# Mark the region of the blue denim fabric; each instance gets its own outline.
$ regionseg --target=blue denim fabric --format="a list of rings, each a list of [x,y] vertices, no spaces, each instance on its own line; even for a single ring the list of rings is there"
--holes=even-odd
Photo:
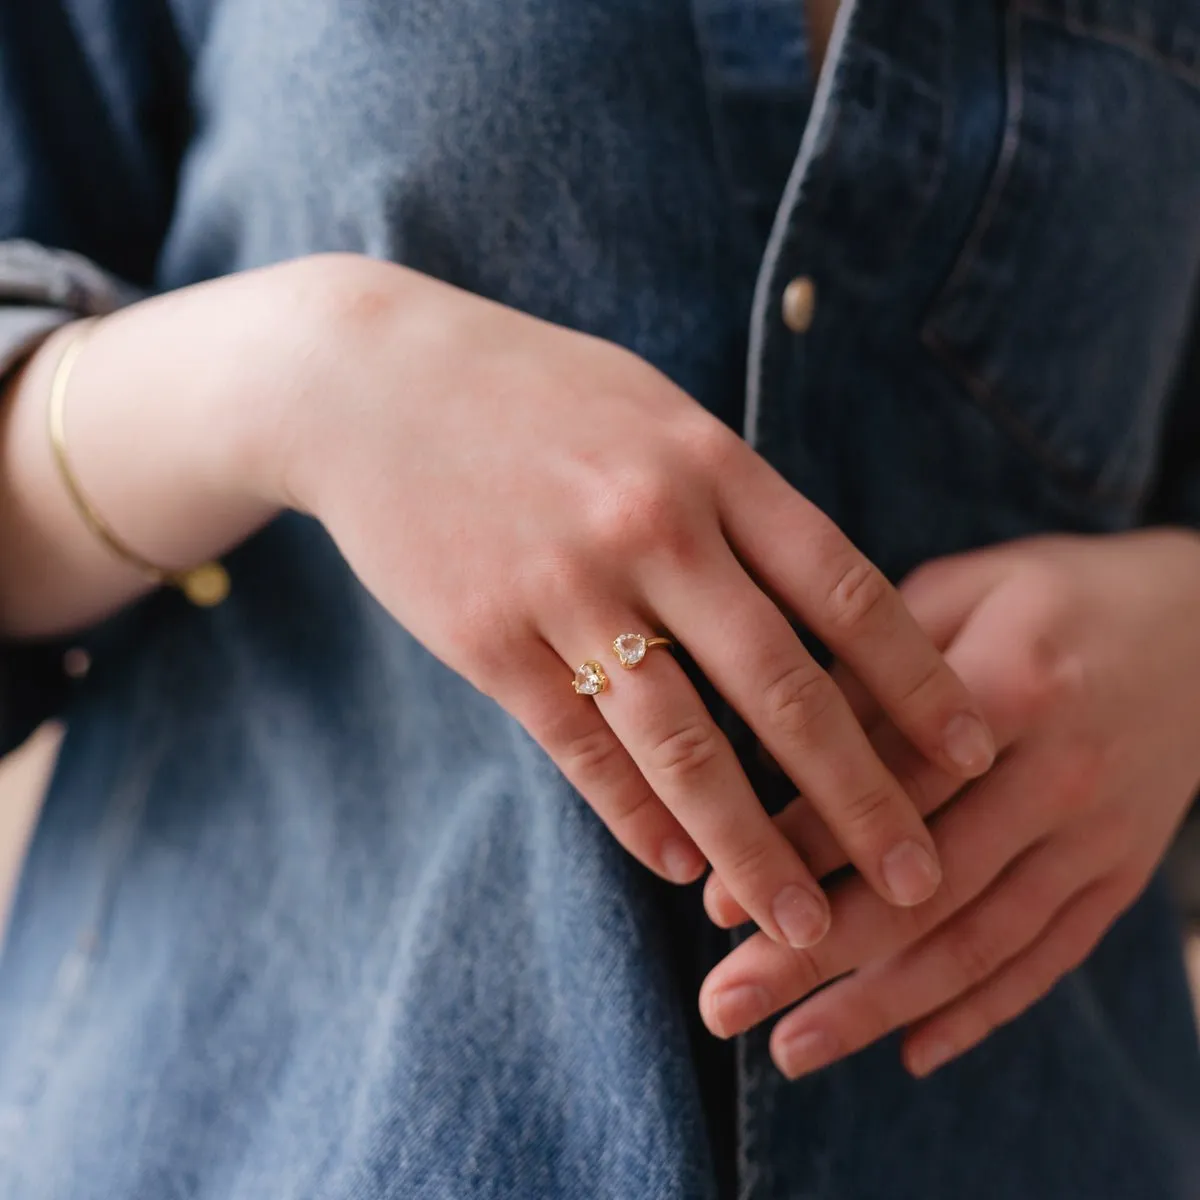
[[[151,0],[0,0],[0,235],[73,249],[138,287],[162,288],[332,247],[399,260],[504,302],[633,347],[736,427],[894,576],[935,555],[1045,530],[1112,531],[1157,518],[1195,521],[1197,394],[1176,393],[1200,267],[1200,0],[846,0],[820,83],[810,78],[800,0],[174,0],[169,10]],[[671,895],[628,860],[529,738],[498,709],[435,661],[365,595],[319,527],[287,516],[232,556],[233,598],[210,613],[159,594],[93,636],[94,669],[69,699],[70,735],[27,864],[0,973],[0,1196],[51,1200],[583,1198],[705,1200],[725,1190],[751,1200],[1183,1200],[1200,1194],[1200,1060],[1171,912],[1157,886],[1041,1005],[926,1084],[905,1077],[890,1043],[793,1086],[774,1074],[761,1031],[740,1039],[729,1061],[694,1027],[695,980],[720,951],[692,893]],[[778,297],[800,273],[816,280],[816,322],[800,337],[782,324]],[[62,315],[96,301],[27,282],[8,296]],[[744,756],[764,795],[779,788]]]

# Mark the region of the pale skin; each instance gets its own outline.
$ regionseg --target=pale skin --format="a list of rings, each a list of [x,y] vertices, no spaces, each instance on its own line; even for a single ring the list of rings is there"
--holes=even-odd
[[[713,971],[702,990],[701,1007],[712,1030],[727,1037],[802,999],[828,981],[846,976],[792,1010],[772,1031],[772,1054],[790,1077],[820,1068],[897,1029],[905,1029],[904,1062],[917,1075],[926,1075],[977,1044],[998,1026],[1018,1016],[1087,956],[1114,921],[1142,893],[1200,785],[1200,537],[1190,531],[1162,529],[1109,537],[1046,537],[935,562],[915,574],[900,590],[910,607],[981,701],[999,739],[1002,753],[990,774],[964,789],[914,753],[847,671],[836,674],[885,762],[905,780],[932,824],[947,873],[942,889],[928,904],[903,913],[885,911],[854,878],[833,887],[834,932],[821,947],[784,953],[753,936]],[[819,877],[845,861],[811,806],[798,799],[778,820]],[[744,916],[718,878],[706,884],[705,906],[718,925],[736,925]]]
[[[881,761],[840,690],[807,653],[779,607],[781,602],[841,655],[913,743],[962,783],[989,769],[994,742],[974,700],[884,579],[832,524],[739,439],[648,365],[623,349],[533,319],[391,264],[334,254],[306,259],[180,291],[135,306],[95,326],[73,372],[67,406],[68,449],[82,488],[127,543],[162,566],[181,567],[231,548],[285,506],[321,519],[363,582],[413,635],[526,725],[630,852],[667,879],[686,883],[711,863],[764,931],[785,946],[815,945],[830,926],[827,899],[794,847],[765,814],[731,749],[673,655],[660,649],[594,701],[571,692],[573,667],[603,654],[616,633],[670,629],[824,815],[846,853],[889,904],[916,905],[934,893],[941,877],[931,837],[911,799]],[[0,632],[33,637],[82,627],[139,595],[146,583],[93,538],[71,505],[51,460],[45,422],[49,385],[70,328],[46,343],[8,389],[0,479]]]
[[[792,1078],[820,1069],[896,1030],[907,1030],[902,1054],[909,1071],[922,1077],[949,1063],[1031,1006],[1082,960],[1145,887],[1200,786],[1200,621],[1200,536],[1186,530],[1155,530],[1105,538],[1057,537],[1031,540],[929,564],[900,587],[905,601],[980,701],[999,738],[1001,757],[995,769],[964,790],[914,750],[843,665],[834,674],[881,756],[932,820],[947,878],[931,902],[906,912],[884,911],[854,877],[833,887],[834,934],[818,947],[781,954],[754,935],[712,972],[701,990],[701,1011],[712,1032],[728,1037],[796,1004],[772,1031],[771,1050],[780,1071]],[[847,862],[813,805],[799,797],[777,820],[819,878]],[[716,924],[733,928],[746,916],[715,871],[705,886],[705,906]],[[836,16],[837,0],[808,0],[812,46],[819,66]]]
[[[115,529],[149,559],[179,567],[225,552],[289,505],[321,519],[367,586],[430,649],[521,719],[632,854],[664,877],[683,883],[713,865],[705,903],[720,925],[753,918],[761,930],[712,973],[700,1001],[712,1030],[727,1036],[791,1005],[829,978],[847,976],[781,1020],[772,1047],[786,1074],[815,1069],[897,1027],[910,1027],[905,1062],[923,1074],[1022,1010],[1079,960],[1143,886],[1200,780],[1192,729],[1200,662],[1192,616],[1200,599],[1200,549],[1185,531],[1023,543],[932,565],[895,593],[823,516],[667,380],[626,352],[500,308],[397,267],[328,255],[177,292],[103,322],[80,360],[69,397],[69,444],[81,483]],[[0,634],[30,637],[81,628],[146,591],[145,582],[91,538],[53,471],[45,425],[49,381],[69,330],[51,339],[8,388],[0,414]],[[805,795],[775,824],[766,819],[732,753],[670,655],[660,650],[594,702],[570,694],[571,668],[604,650],[617,631],[672,629]],[[843,662],[831,681],[803,652],[780,607],[815,629]],[[902,845],[927,853],[900,896],[883,864]],[[818,879],[849,860],[859,873],[832,888],[834,931]],[[995,770],[989,720],[1005,751]],[[621,426],[638,428],[642,444],[632,452]]]

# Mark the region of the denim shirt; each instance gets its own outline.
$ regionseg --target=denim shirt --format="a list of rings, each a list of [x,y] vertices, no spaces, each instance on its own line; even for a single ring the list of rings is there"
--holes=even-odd
[[[1048,530],[1112,532],[1155,520],[1200,521],[1200,370],[1186,365],[1200,262],[1200,0],[844,0],[821,77],[810,74],[802,0],[0,0],[0,281],[5,365],[71,313],[107,311],[128,297],[319,250],[345,249],[402,262],[504,303],[630,346],[733,426],[895,578],[931,557]],[[694,893],[670,894],[629,861],[523,730],[424,651],[369,598],[316,524],[288,515],[230,556],[234,596],[212,612],[157,594],[88,638],[93,670],[68,688],[49,649],[9,648],[1,665],[7,740],[58,707],[70,730],[26,866],[0,971],[0,1196],[54,1200],[584,1198],[1181,1200],[1200,1193],[1200,1059],[1172,916],[1156,886],[1042,1003],[926,1083],[905,1076],[892,1039],[796,1085],[775,1074],[760,1030],[724,1054],[696,1028],[698,975],[729,945],[706,928]],[[811,322],[789,321],[781,298],[797,278],[816,296]],[[777,792],[730,713],[720,711],[758,787]]]

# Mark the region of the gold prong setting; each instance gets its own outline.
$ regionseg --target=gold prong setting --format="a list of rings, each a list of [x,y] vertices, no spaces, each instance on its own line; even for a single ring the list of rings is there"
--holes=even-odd
[[[573,687],[576,693],[581,695],[594,696],[599,694],[606,690],[609,685],[609,679],[602,666],[597,662],[590,660],[585,662],[577,669],[573,682]]]

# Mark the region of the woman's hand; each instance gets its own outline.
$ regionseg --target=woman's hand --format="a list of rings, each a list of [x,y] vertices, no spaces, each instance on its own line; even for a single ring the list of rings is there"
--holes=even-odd
[[[834,933],[816,950],[796,953],[754,935],[713,971],[702,989],[701,1007],[711,1030],[725,1037],[753,1025],[839,976],[846,975],[777,1022],[771,1048],[779,1068],[790,1077],[819,1068],[903,1026],[909,1029],[904,1051],[908,1069],[922,1076],[958,1055],[1025,1010],[1086,957],[1106,930],[1143,890],[1200,785],[1200,538],[1188,531],[1161,530],[1100,538],[1047,537],[936,562],[918,572],[900,592],[982,705],[1003,748],[996,768],[956,797],[960,783],[922,761],[848,673],[840,681],[887,765],[909,784],[924,813],[941,809],[932,826],[947,874],[941,892],[925,906],[904,912],[882,906],[855,877],[833,888]],[[778,821],[819,877],[845,861],[812,807],[800,799]],[[709,879],[707,910],[723,926],[745,918],[719,879]]]
[[[828,928],[828,904],[801,859],[759,804],[730,747],[672,654],[654,650],[633,673],[620,671],[609,647],[619,633],[671,631],[809,797],[846,853],[880,895],[901,906],[924,901],[941,877],[930,837],[910,799],[873,751],[841,692],[805,651],[773,596],[840,654],[905,735],[959,783],[988,769],[994,746],[976,705],[881,575],[830,522],[720,423],[645,362],[610,344],[558,328],[394,266],[339,256],[305,263],[291,284],[319,291],[323,307],[302,355],[312,377],[299,412],[285,412],[279,491],[286,501],[321,518],[364,583],[416,638],[523,722],[626,847],[650,868],[679,883],[697,878],[708,859],[770,939],[797,947],[815,944]],[[608,669],[612,686],[593,700],[572,693],[573,669],[592,658]]]

